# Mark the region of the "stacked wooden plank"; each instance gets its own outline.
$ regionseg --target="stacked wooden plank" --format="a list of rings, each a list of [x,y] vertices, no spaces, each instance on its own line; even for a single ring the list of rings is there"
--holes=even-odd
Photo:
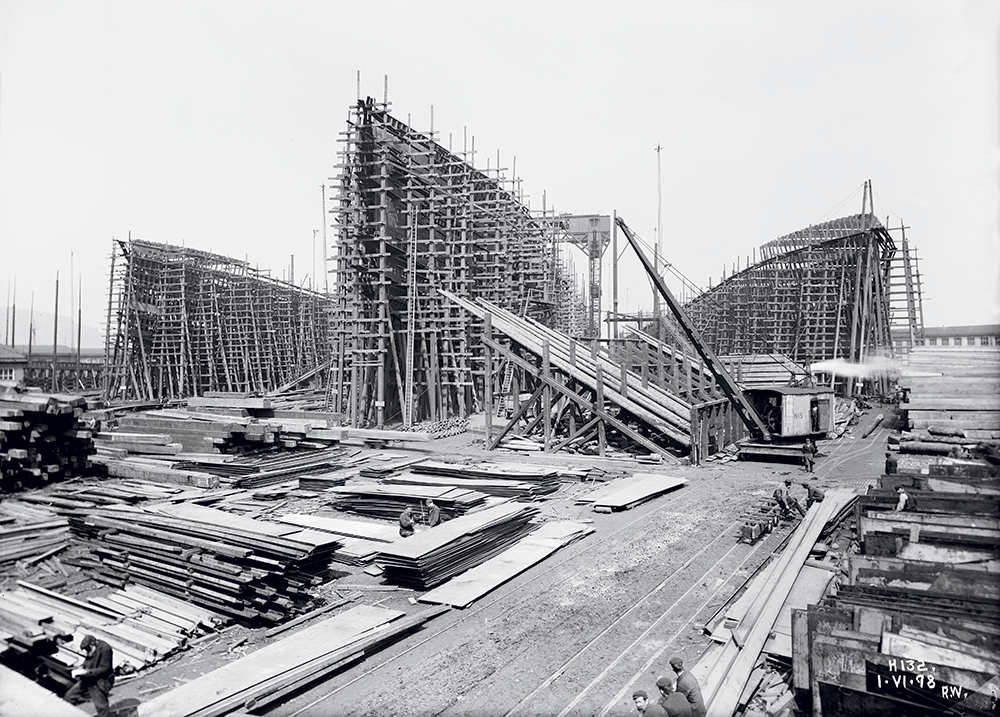
[[[446,608],[431,608],[407,617],[401,611],[369,606],[358,606],[302,630],[139,705],[140,717],[214,717],[242,710],[258,710],[350,663],[358,661],[444,612]]]
[[[463,608],[547,557],[559,549],[593,532],[593,528],[580,523],[569,521],[552,521],[544,524],[498,555],[442,584],[419,598],[420,602],[439,603]]]
[[[58,678],[69,680],[71,669],[82,662],[83,654],[80,644],[85,635],[91,634],[107,642],[114,650],[114,667],[119,674],[131,672],[158,661],[184,648],[190,639],[217,629],[227,622],[223,616],[171,597],[165,593],[138,586],[130,586],[101,597],[94,597],[83,600],[57,593],[25,581],[18,581],[19,590],[6,591],[0,599],[0,625],[9,632],[8,647],[16,654],[31,654],[39,658]]]
[[[89,465],[88,459],[94,452],[92,433],[81,418],[87,405],[84,397],[22,389],[8,382],[0,384],[0,491],[9,492],[65,479],[85,472]]]
[[[426,511],[425,503],[426,499],[433,499],[440,509],[442,518],[447,519],[462,515],[483,504],[487,496],[482,492],[448,485],[440,486],[370,484],[331,488],[328,493],[336,498],[331,504],[335,509],[395,521],[406,506],[413,507],[418,518]]]
[[[636,473],[630,478],[618,479],[582,499],[593,504],[593,509],[598,512],[610,512],[629,509],[644,502],[685,485],[688,480],[659,474]]]
[[[780,353],[769,353],[771,354],[727,355],[718,357],[732,377],[743,389],[771,386],[783,386],[792,385],[790,382],[809,378],[809,372],[802,366]]]
[[[457,485],[475,488],[483,492],[498,495],[519,496],[524,494],[524,488],[519,488],[505,493],[497,490],[505,485],[520,485],[527,484],[533,487],[526,492],[531,497],[537,497],[558,491],[560,483],[559,469],[555,467],[525,464],[508,464],[492,462],[481,462],[470,464],[424,460],[412,466],[411,471],[416,474],[423,474],[458,479]],[[494,488],[477,487],[474,481],[482,481],[482,485]]]
[[[75,533],[97,544],[91,551],[101,559],[106,580],[147,585],[244,621],[274,621],[312,608],[312,598],[307,589],[320,579],[315,573],[325,570],[337,543],[336,536],[258,521],[194,504],[165,504],[149,509],[116,505],[80,512],[69,520]]]
[[[958,476],[955,469],[945,482],[927,474],[885,476],[858,501],[856,516],[862,553],[849,557],[846,580],[820,604],[792,612],[792,633],[795,687],[823,714],[844,714],[852,704],[865,704],[870,713],[899,714],[990,713],[994,703],[990,691],[1000,666],[1000,519],[996,496],[987,476]],[[914,501],[906,510],[896,512],[896,486],[903,486]]]
[[[335,562],[359,566],[371,563],[381,549],[388,543],[394,542],[400,538],[397,527],[316,515],[286,514],[277,518],[279,521],[318,531],[331,533],[338,536],[338,545],[331,557]]]
[[[906,393],[906,399],[899,408],[906,411],[909,428],[937,431],[942,435],[956,435],[969,440],[984,440],[1000,438],[1000,347],[960,347],[950,348],[916,347],[909,353],[908,364],[899,381],[900,389]]]
[[[69,522],[54,512],[38,506],[34,506],[19,501],[7,500],[0,503],[0,567],[5,573],[14,569],[16,564],[29,565],[45,559],[66,547],[69,537]]]
[[[732,638],[723,647],[709,651],[692,671],[700,680],[708,714],[734,714],[744,690],[786,600],[817,539],[829,521],[835,518],[857,498],[847,491],[829,491],[822,502],[815,503],[797,527],[784,551],[775,561],[773,571],[774,579],[754,581],[754,590],[739,624],[731,628]]]
[[[512,502],[489,508],[451,520],[394,543],[379,552],[376,562],[383,568],[386,581],[426,591],[467,570],[483,563],[503,551],[529,533],[535,527],[529,522],[539,513],[538,509],[529,504]]]

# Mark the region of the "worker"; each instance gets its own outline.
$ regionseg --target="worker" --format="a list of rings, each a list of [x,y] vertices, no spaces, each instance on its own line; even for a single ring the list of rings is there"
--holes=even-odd
[[[77,680],[64,695],[64,700],[75,705],[80,704],[88,699],[92,702],[97,711],[97,717],[109,717],[109,697],[114,681],[113,654],[112,648],[105,642],[87,633],[81,643],[81,648],[87,654],[81,667],[72,670],[71,675]]]
[[[807,439],[802,448],[804,466],[806,471],[812,473],[814,466],[814,459],[816,451],[815,445],[811,439]]]
[[[659,704],[666,713],[668,717],[692,717],[692,711],[686,698],[675,690],[675,682],[673,677],[664,675],[658,679],[656,684],[661,696]]]
[[[650,701],[646,691],[641,689],[633,692],[632,699],[640,715],[644,717],[666,717],[667,713],[663,709],[658,703]]]
[[[427,522],[427,527],[433,527],[439,524],[441,517],[440,509],[431,498],[427,498],[426,503],[428,509]]]
[[[707,711],[698,681],[691,673],[685,670],[682,658],[675,656],[668,661],[676,676],[676,692],[684,696],[687,700],[693,717],[706,717]]]
[[[806,482],[802,482],[801,485],[807,490],[806,503],[806,509],[808,510],[815,503],[822,502],[825,496],[824,492]]]
[[[896,511],[901,511],[905,510],[909,501],[909,497],[902,486],[897,486],[896,490],[898,497],[897,503],[894,509]]]
[[[781,485],[774,491],[773,496],[783,514],[783,515],[791,517],[793,508],[800,516],[804,516],[805,512],[797,500],[790,496],[789,491],[791,487],[791,481],[786,478],[783,488]]]
[[[401,537],[407,537],[412,536],[415,532],[413,514],[413,510],[411,506],[406,506],[399,517],[399,533]]]
[[[898,470],[897,463],[897,459],[894,453],[890,452],[885,452],[885,462],[884,475],[891,475],[896,474]]]

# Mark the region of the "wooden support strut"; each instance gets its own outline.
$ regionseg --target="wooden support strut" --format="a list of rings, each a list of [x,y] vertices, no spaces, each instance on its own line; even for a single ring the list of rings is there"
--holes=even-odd
[[[693,326],[680,305],[643,252],[633,234],[621,217],[617,216],[616,221],[639,258],[647,272],[690,341],[716,379],[720,387],[732,404],[743,421],[751,431],[758,433],[763,440],[771,440],[771,435],[766,426],[710,348],[703,342],[699,333]]]

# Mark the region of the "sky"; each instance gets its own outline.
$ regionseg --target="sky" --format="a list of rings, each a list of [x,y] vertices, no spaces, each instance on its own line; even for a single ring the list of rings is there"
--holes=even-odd
[[[82,312],[86,346],[103,344],[112,239],[138,238],[226,254],[288,279],[293,255],[295,284],[321,286],[323,234],[331,246],[336,228],[324,225],[323,186],[332,186],[349,108],[359,96],[388,97],[393,115],[423,131],[435,130],[439,143],[456,151],[475,142],[477,168],[500,166],[519,183],[531,208],[581,214],[616,212],[650,245],[661,221],[664,259],[698,286],[708,286],[769,240],[819,222],[861,211],[863,182],[873,181],[875,214],[895,228],[903,224],[920,260],[925,326],[1000,323],[1000,3],[990,0],[797,3],[757,0],[688,2],[566,1],[484,3],[453,1],[355,3],[206,0],[0,0],[0,304],[17,303],[16,344],[27,344],[27,307],[52,314],[58,272],[61,343],[73,343],[71,318]],[[650,286],[627,248],[622,245],[619,308],[628,311],[652,307]],[[605,304],[610,304],[610,249],[605,257]],[[35,341],[52,342],[52,328]]]

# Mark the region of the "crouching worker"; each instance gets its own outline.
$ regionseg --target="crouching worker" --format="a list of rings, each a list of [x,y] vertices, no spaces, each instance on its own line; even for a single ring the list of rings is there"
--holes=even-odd
[[[82,667],[74,669],[70,674],[77,680],[64,695],[64,700],[75,705],[90,700],[97,710],[97,717],[109,717],[109,697],[114,681],[113,655],[111,647],[105,642],[87,634],[80,645],[86,654]]]

